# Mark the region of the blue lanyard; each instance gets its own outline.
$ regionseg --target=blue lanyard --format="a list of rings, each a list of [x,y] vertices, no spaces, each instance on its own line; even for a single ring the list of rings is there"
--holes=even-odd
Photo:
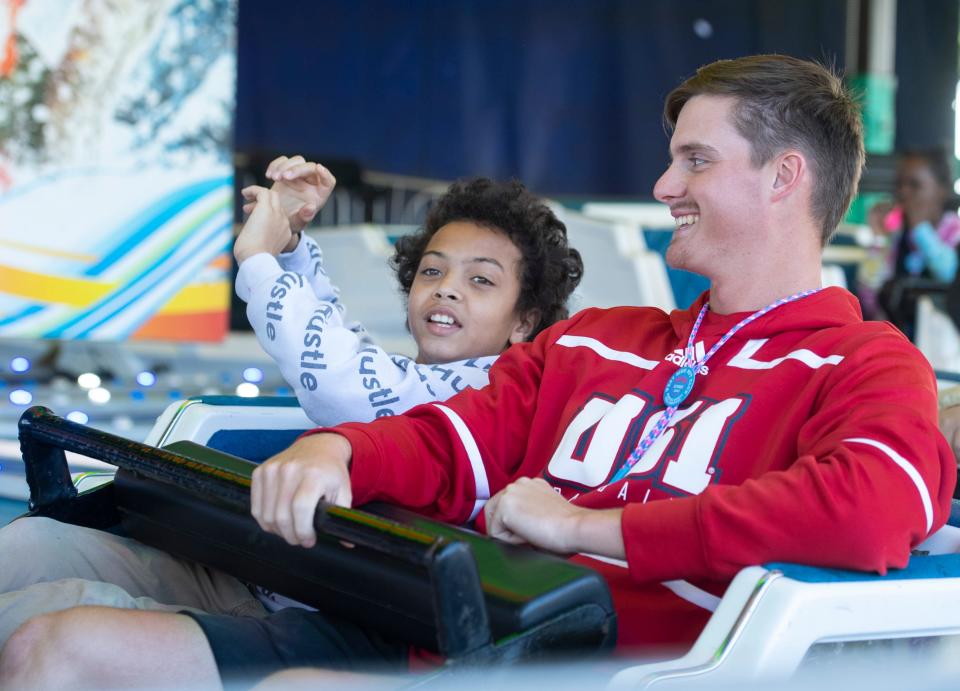
[[[819,288],[799,292],[788,297],[782,298],[753,313],[742,320],[725,333],[700,361],[695,361],[694,348],[694,340],[709,307],[709,302],[704,304],[694,324],[687,342],[683,360],[679,368],[669,379],[664,389],[664,401],[666,409],[654,428],[635,448],[626,461],[612,478],[611,483],[622,480],[662,434],[677,411],[679,406],[689,395],[693,388],[698,371],[731,337],[744,327],[778,307],[818,292]]]

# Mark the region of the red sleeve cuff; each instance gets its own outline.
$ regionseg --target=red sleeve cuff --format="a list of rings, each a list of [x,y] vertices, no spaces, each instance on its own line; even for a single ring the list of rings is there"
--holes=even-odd
[[[317,428],[306,432],[303,436],[321,433],[334,433],[345,437],[351,445],[351,461],[350,466],[351,488],[354,506],[360,506],[371,500],[371,494],[378,485],[381,469],[381,455],[374,441],[363,430],[364,424],[356,423],[349,423],[333,428]]]
[[[632,503],[625,506],[621,521],[621,527],[629,570],[632,578],[638,582],[656,582],[675,579],[703,576],[708,573],[699,526],[697,497],[656,501],[646,504]]]

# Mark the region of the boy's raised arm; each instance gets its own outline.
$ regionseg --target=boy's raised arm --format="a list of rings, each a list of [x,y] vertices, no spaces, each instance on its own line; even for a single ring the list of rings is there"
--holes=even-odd
[[[239,264],[258,253],[278,254],[290,243],[292,235],[290,225],[282,209],[279,195],[273,191],[258,187],[255,207],[234,244],[234,254]]]

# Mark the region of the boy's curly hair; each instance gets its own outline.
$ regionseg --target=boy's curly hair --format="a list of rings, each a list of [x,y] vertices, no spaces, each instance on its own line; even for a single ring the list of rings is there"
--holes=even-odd
[[[583,265],[579,252],[568,246],[566,227],[544,203],[517,181],[501,182],[481,177],[454,183],[429,211],[423,228],[398,240],[395,254],[390,261],[404,294],[409,294],[423,254],[432,236],[445,225],[457,221],[471,222],[503,232],[521,252],[520,290],[515,310],[519,315],[536,308],[539,312],[540,319],[528,338],[532,338],[543,329],[568,316],[566,302],[582,277]]]

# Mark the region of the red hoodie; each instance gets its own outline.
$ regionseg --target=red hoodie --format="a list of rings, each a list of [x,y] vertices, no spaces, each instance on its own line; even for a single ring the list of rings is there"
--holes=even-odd
[[[577,555],[607,577],[618,610],[620,648],[689,644],[696,637],[730,578],[746,565],[782,561],[883,572],[907,564],[910,549],[945,522],[956,477],[956,461],[938,429],[935,378],[921,354],[888,323],[863,322],[855,298],[842,289],[831,288],[776,309],[740,330],[711,358],[668,428],[622,481],[606,485],[663,411],[663,387],[677,368],[694,321],[708,293],[689,309],[668,314],[657,309],[627,307],[584,311],[504,353],[491,370],[489,386],[366,425],[350,424],[335,428],[353,444],[351,474],[355,504],[385,499],[458,524],[476,517],[482,530],[484,501],[516,478],[541,476],[571,501],[589,508],[625,507],[621,526],[627,554],[626,563]],[[697,335],[698,359],[747,313],[718,315],[708,312]]]

